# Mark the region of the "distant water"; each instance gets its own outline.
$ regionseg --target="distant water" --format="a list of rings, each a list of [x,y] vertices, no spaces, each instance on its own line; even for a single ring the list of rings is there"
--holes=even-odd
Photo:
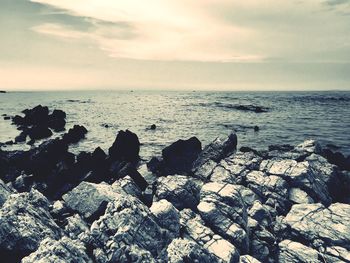
[[[13,115],[18,114],[24,109],[33,107],[39,104],[46,105],[52,110],[56,108],[64,110],[67,114],[67,129],[76,124],[84,125],[89,131],[85,140],[71,148],[72,152],[91,151],[98,146],[107,151],[112,144],[118,131],[122,129],[129,129],[137,134],[142,144],[141,155],[145,160],[161,153],[161,149],[180,138],[185,139],[196,135],[205,145],[219,136],[228,134],[232,130],[236,130],[240,146],[248,146],[258,149],[265,149],[272,144],[298,144],[306,139],[313,138],[318,140],[324,145],[331,144],[337,146],[342,153],[350,154],[350,92],[202,92],[148,91],[89,91],[77,92],[19,92],[0,94],[0,114],[6,114]],[[1,117],[0,122],[0,142],[11,140],[20,133],[15,127]],[[252,105],[267,108],[267,112],[260,113],[239,110],[239,105]],[[22,149],[29,146],[22,144],[5,149]],[[155,123],[158,129],[154,130],[146,129]],[[259,126],[260,130],[256,133],[253,126]]]

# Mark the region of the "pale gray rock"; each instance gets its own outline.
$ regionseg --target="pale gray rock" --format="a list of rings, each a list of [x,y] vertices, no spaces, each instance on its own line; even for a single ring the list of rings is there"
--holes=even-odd
[[[81,217],[80,215],[76,214],[67,218],[67,223],[64,228],[66,235],[72,239],[76,240],[77,239],[83,241],[84,241],[88,238],[89,232],[89,227],[86,223]]]
[[[239,191],[239,187],[229,184],[221,184],[212,182],[204,185],[201,190],[200,197],[200,202],[197,208],[201,216],[208,226],[209,225],[214,232],[222,236],[233,244],[243,253],[249,250],[249,242],[247,232],[247,211]]]
[[[290,201],[296,204],[309,204],[314,203],[314,200],[304,191],[298,188],[291,188],[290,190],[289,188],[288,198]]]
[[[139,249],[149,251],[155,258],[170,241],[170,235],[168,231],[162,228],[157,224],[157,220],[148,207],[143,204],[140,200],[130,195],[124,194],[119,194],[116,199],[109,203],[106,209],[105,214],[93,223],[90,228],[91,237],[96,248],[100,248],[104,250],[108,259],[113,259],[115,260],[110,262],[119,262],[120,251],[129,251],[133,245],[139,247]]]
[[[350,251],[342,247],[337,246],[333,246],[331,247],[327,247],[325,253],[325,258],[327,258],[327,262],[342,262],[342,261],[346,262],[350,262]]]
[[[22,259],[22,263],[45,263],[49,262],[62,263],[70,262],[79,263],[87,263],[94,262],[87,256],[85,247],[80,241],[72,240],[67,237],[64,237],[58,241],[50,238],[47,238],[40,243],[38,250],[28,256]]]
[[[187,239],[174,239],[169,245],[166,250],[167,257],[166,262],[173,263],[199,262],[204,263],[211,263],[220,262],[218,258],[212,254],[206,249],[200,246],[196,243]]]
[[[278,262],[283,263],[297,263],[301,262],[305,263],[312,262],[318,263],[317,262],[321,263],[322,261],[319,260],[319,252],[316,250],[312,248],[306,246],[300,243],[291,241],[292,240],[283,240],[283,241],[279,243],[279,247]]]
[[[0,178],[0,208],[3,205],[8,198],[13,192]]]
[[[39,192],[33,189],[30,193],[13,194],[9,197],[0,210],[0,250],[6,251],[16,257],[24,256],[36,250],[42,240],[48,237],[56,239],[62,235],[62,231],[55,223],[49,212],[49,201]]]
[[[209,227],[205,226],[205,222],[199,216],[189,209],[185,209],[180,212],[181,218],[181,223],[183,231],[183,236],[194,241],[201,246],[207,248],[209,252],[215,255],[224,262],[236,262],[238,257],[239,253],[235,246],[220,236],[215,234]]]
[[[260,225],[267,226],[272,222],[272,218],[270,213],[266,205],[261,204],[261,202],[259,201],[255,201],[253,205],[248,212],[248,215],[259,223]]]
[[[62,197],[68,207],[73,210],[79,213],[84,219],[88,219],[91,217],[102,211],[100,210],[107,205],[107,203],[113,200],[119,196],[118,191],[123,192],[118,188],[116,191],[116,187],[112,187],[112,186],[105,183],[96,184],[87,182],[82,182],[75,188],[71,191],[66,194]]]
[[[240,258],[239,263],[260,263],[260,261],[249,255],[242,255],[244,256],[240,256]]]
[[[157,181],[157,189],[155,195],[155,200],[165,199],[174,205],[177,209],[181,210],[185,208],[190,208],[195,209],[199,202],[199,195],[200,189],[203,183],[196,179],[185,176],[177,175],[173,175],[165,177],[160,177]]]
[[[339,246],[350,250],[350,222],[349,218],[350,212],[350,204],[335,203],[326,208],[321,204],[294,204],[291,210],[284,219],[284,223],[290,226],[294,234],[306,240],[312,241],[316,239],[320,239],[328,246]]]
[[[126,193],[136,197],[140,197],[141,195],[141,190],[130,176],[127,176],[123,178],[116,181],[112,184],[112,188],[114,192],[118,193],[122,190]]]
[[[179,237],[180,233],[180,221],[179,214],[177,210],[171,203],[164,199],[161,200],[157,202],[154,202],[150,208],[150,210],[152,213],[157,219],[159,225],[164,228],[169,230],[170,232],[174,234],[175,237]]]

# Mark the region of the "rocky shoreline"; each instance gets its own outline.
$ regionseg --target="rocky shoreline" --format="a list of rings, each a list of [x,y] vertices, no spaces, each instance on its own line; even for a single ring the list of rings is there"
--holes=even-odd
[[[237,136],[233,132],[228,138],[216,140],[204,147],[196,137],[177,141],[162,150],[162,155],[145,162],[139,158],[140,143],[137,135],[129,131],[120,131],[106,154],[100,147],[93,152],[82,152],[76,156],[69,152],[69,146],[82,140],[88,131],[82,126],[77,125],[57,138],[47,140],[27,151],[0,151],[0,259],[5,262],[201,262],[350,262],[350,184],[349,159],[327,149],[322,149],[316,141],[308,140],[296,146],[284,145],[274,145],[264,152],[244,147],[237,149]],[[50,113],[47,107],[40,106],[23,111],[24,116],[7,117],[21,130],[21,137],[13,143],[25,142],[27,137],[32,141],[51,137],[55,131],[64,131],[66,114],[58,109]]]

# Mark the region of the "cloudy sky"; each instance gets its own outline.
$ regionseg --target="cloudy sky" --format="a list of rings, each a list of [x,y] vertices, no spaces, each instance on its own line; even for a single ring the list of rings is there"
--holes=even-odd
[[[288,1],[274,0],[199,0],[150,0],[146,1],[132,0],[0,0],[0,89],[138,89],[203,89],[224,90],[247,89],[290,89],[350,89],[350,0],[292,0]]]

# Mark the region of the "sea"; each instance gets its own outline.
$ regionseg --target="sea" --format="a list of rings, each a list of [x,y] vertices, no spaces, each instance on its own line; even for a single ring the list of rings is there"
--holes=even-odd
[[[290,91],[286,92],[267,91],[261,92],[249,92],[237,91],[233,92],[183,91],[154,91],[124,90],[122,91],[61,91],[39,92],[11,92],[0,94],[0,115],[6,114],[12,116],[19,114],[25,109],[39,105],[48,106],[50,110],[59,109],[64,110],[67,114],[66,130],[77,124],[85,126],[88,130],[86,138],[77,144],[71,146],[70,151],[76,153],[83,151],[92,151],[99,146],[108,153],[108,149],[113,143],[119,130],[128,129],[137,134],[141,144],[141,159],[148,160],[153,156],[159,156],[164,147],[180,139],[187,139],[195,135],[202,143],[203,147],[218,137],[224,137],[234,130],[238,135],[238,147],[246,146],[259,150],[267,149],[269,145],[282,144],[289,144],[296,145],[307,139],[314,139],[319,141],[321,145],[350,156],[350,91],[294,92]],[[2,115],[0,121],[0,143],[12,140],[20,133],[10,120],[4,120]],[[28,149],[32,147],[24,143],[8,146],[3,146],[2,150]],[[255,112],[253,107],[260,107],[267,112]],[[155,130],[149,129],[152,124],[157,125]],[[61,133],[55,133],[52,137],[59,137]],[[258,131],[255,126],[259,127]]]

